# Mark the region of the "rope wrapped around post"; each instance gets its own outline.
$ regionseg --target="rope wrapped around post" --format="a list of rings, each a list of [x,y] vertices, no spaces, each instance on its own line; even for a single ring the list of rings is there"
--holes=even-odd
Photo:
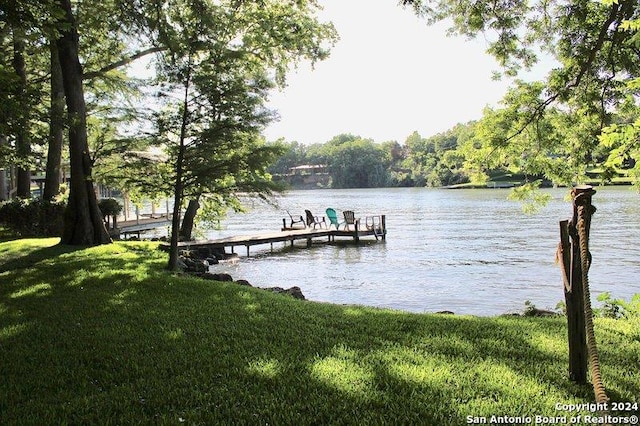
[[[577,207],[577,220],[576,227],[579,239],[584,303],[585,319],[588,357],[596,403],[607,403],[609,399],[606,394],[605,388],[603,383],[593,324],[593,313],[591,304],[589,280],[588,279],[588,272],[591,262],[591,255],[589,251],[589,233],[591,217],[595,211],[595,207],[591,205],[591,197],[596,191],[592,189],[587,189],[586,191],[574,193],[574,202]]]
[[[597,211],[591,203],[591,198],[596,191],[590,186],[585,185],[576,187],[572,190],[573,200],[573,217],[571,221],[560,221],[561,239],[557,256],[562,266],[563,280],[567,305],[567,313],[569,340],[570,378],[579,383],[586,383],[586,368],[588,363],[596,402],[607,408],[602,414],[609,414],[607,396],[603,382],[594,330],[588,273],[592,260],[589,248],[589,234],[592,215]],[[568,244],[570,236],[572,243]],[[586,360],[584,353],[586,349]]]

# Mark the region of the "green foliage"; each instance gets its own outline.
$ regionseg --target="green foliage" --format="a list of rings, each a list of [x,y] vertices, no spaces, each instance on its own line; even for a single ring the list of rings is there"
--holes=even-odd
[[[284,151],[278,158],[276,162],[268,167],[268,171],[273,174],[279,174],[283,175],[289,173],[291,168],[303,164],[307,164],[306,154],[307,150],[306,146],[297,142],[285,142],[283,139],[275,142],[281,145]]]
[[[526,316],[536,316],[535,314],[537,310],[536,305],[529,300],[525,300],[525,309],[523,315]]]
[[[592,117],[586,117],[578,111],[561,111],[551,108],[547,109],[544,117],[537,119],[536,126],[527,125],[533,119],[542,100],[543,87],[540,83],[530,84],[522,83],[515,89],[510,90],[503,102],[505,108],[497,109],[486,109],[483,118],[478,124],[473,135],[461,149],[466,161],[466,166],[477,174],[489,175],[498,171],[521,174],[529,181],[541,178],[558,184],[569,185],[576,182],[584,182],[587,168],[591,159],[590,155],[596,143],[597,123],[593,122]]]
[[[566,314],[566,302],[564,301],[559,301],[556,305],[555,307],[557,311],[561,312],[564,317]]]
[[[601,316],[607,318],[611,318],[616,319],[622,317],[622,308],[621,304],[622,300],[618,299],[612,299],[609,292],[601,293],[597,298],[597,300],[603,303],[602,307],[594,312],[594,315]]]
[[[617,124],[613,124],[604,129],[600,136],[600,140],[603,146],[609,149],[608,156],[604,164],[607,176],[611,178],[623,173],[632,176],[637,185],[640,185],[640,118],[636,118],[632,123],[628,124],[623,123]]]
[[[467,182],[468,178],[462,168],[463,158],[456,149],[460,138],[465,138],[472,124],[457,126],[450,131],[425,139],[415,132],[407,138],[403,146],[394,140],[381,143],[350,134],[337,135],[326,143],[307,146],[294,142],[284,145],[286,149],[285,153],[274,167],[269,169],[274,173],[287,174],[292,167],[306,164],[326,166],[332,180],[332,186],[336,188],[398,186],[443,186]]]
[[[270,1],[260,3],[227,1],[212,3],[178,1],[165,11],[158,22],[155,14],[142,16],[156,24],[155,34],[165,47],[158,64],[159,91],[164,99],[163,109],[155,115],[154,139],[158,147],[168,155],[170,178],[164,182],[166,192],[174,195],[174,218],[186,198],[197,199],[204,195],[214,194],[208,201],[220,200],[224,207],[236,204],[240,191],[264,199],[280,188],[273,182],[267,168],[284,151],[279,144],[266,144],[259,132],[276,117],[266,106],[269,90],[283,84],[288,67],[306,58],[313,62],[326,58],[325,44],[334,41],[333,25],[318,22],[316,15],[318,5],[314,2],[300,2],[286,3]],[[177,268],[177,243],[178,225],[175,220],[172,225],[169,269]],[[183,222],[183,235],[190,236],[197,209],[190,209]]]
[[[103,217],[110,216],[117,216],[122,211],[123,207],[118,201],[112,198],[105,198],[107,199],[102,199],[98,201],[98,206],[103,216]]]
[[[406,151],[403,166],[411,171],[411,178],[415,186],[428,186],[433,187],[453,185],[468,182],[468,177],[462,166],[461,158],[457,153],[456,149],[465,137],[468,130],[473,126],[472,122],[467,124],[460,124],[448,131],[428,138],[422,138],[416,131],[405,140]]]
[[[402,0],[401,4],[410,5],[430,22],[446,20],[451,24],[451,32],[471,37],[483,35],[488,42],[488,52],[496,58],[507,76],[514,77],[527,70],[541,58],[546,62],[553,62],[553,69],[539,82],[525,82],[514,78],[500,109],[487,109],[474,137],[461,150],[465,157],[465,166],[473,180],[481,182],[497,171],[526,175],[526,181],[542,178],[557,184],[568,185],[586,182],[588,168],[604,166],[603,181],[609,181],[631,168],[631,175],[637,179],[638,141],[635,122],[638,116],[640,64],[636,59],[640,36],[637,32],[640,6],[636,0],[599,1],[555,0],[494,2],[466,0],[455,2],[440,1]]]
[[[332,187],[337,188],[369,188],[386,186],[387,180],[387,169],[389,164],[384,152],[372,140],[355,138],[338,142],[334,139],[327,144],[327,154],[331,160],[328,164],[328,169],[332,177]]]
[[[87,126],[80,120],[68,123],[82,126],[72,135],[87,133],[92,157],[83,159],[83,169],[75,169],[74,174],[86,173],[87,168],[95,165],[94,181],[130,192],[134,198],[144,194],[153,198],[173,192],[171,177],[174,164],[147,150],[154,141],[164,150],[171,144],[173,135],[165,127],[150,138],[141,135],[151,129],[141,105],[140,87],[149,83],[126,77],[125,67],[137,59],[153,54],[158,55],[158,85],[168,110],[177,105],[170,100],[185,79],[187,69],[194,70],[190,84],[193,91],[183,138],[193,148],[197,144],[202,154],[187,153],[190,172],[183,183],[188,195],[211,191],[231,197],[234,191],[248,191],[263,196],[278,188],[264,169],[281,150],[276,146],[265,147],[258,134],[275,115],[265,107],[268,91],[276,85],[283,85],[287,71],[300,60],[318,61],[327,57],[329,48],[337,38],[333,24],[320,22],[317,17],[319,6],[315,1],[280,2],[268,1],[259,3],[228,1],[215,2],[167,1],[149,2],[110,0],[95,3],[45,2],[23,1],[0,4],[0,52],[0,119],[0,164],[29,165],[35,159],[19,149],[17,132],[40,131],[40,140],[45,141],[47,113],[46,94],[49,71],[49,42],[76,24],[79,37],[74,37],[74,52],[78,53],[83,70],[84,93],[76,93],[88,104]],[[22,52],[28,60],[28,91],[23,87],[21,75],[5,59]],[[178,121],[168,113],[163,119]],[[64,11],[69,6],[69,23]],[[18,53],[16,45],[27,47]],[[160,105],[157,99],[147,105]],[[40,126],[35,117],[44,118]],[[182,111],[178,105],[178,118]]]
[[[551,194],[538,192],[541,182],[539,179],[538,181],[526,183],[513,189],[509,195],[509,199],[518,201],[522,203],[522,208],[525,213],[535,213],[543,206],[547,204],[551,198]]]
[[[604,292],[597,297],[598,301],[602,302],[602,307],[595,310],[594,315],[607,318],[620,319],[620,318],[633,319],[640,319],[640,294],[634,295],[628,303],[622,299],[612,299],[610,292]]]
[[[45,13],[49,6],[31,3],[21,5],[4,2],[0,7],[0,75],[0,166],[15,165],[26,170],[36,170],[42,158],[41,146],[46,143],[47,133],[47,88],[46,80],[41,77],[47,72],[49,50],[41,28],[36,27],[42,25],[45,18],[37,14]]]
[[[0,203],[0,223],[19,236],[57,236],[61,235],[62,229],[62,220],[66,203],[53,201],[44,201],[40,199],[15,199],[11,201]]]

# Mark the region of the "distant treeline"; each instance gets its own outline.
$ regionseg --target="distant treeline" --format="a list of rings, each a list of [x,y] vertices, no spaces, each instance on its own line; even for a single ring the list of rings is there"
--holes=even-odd
[[[594,138],[595,143],[578,158],[574,152],[563,147],[572,140],[557,134],[552,148],[537,149],[539,141],[523,141],[519,157],[517,148],[501,142],[508,132],[499,133],[488,119],[456,125],[446,132],[424,138],[417,131],[408,136],[403,144],[393,141],[379,143],[367,138],[348,134],[338,135],[326,143],[307,145],[296,142],[277,142],[284,145],[285,153],[268,169],[274,178],[294,188],[310,188],[321,187],[340,188],[473,186],[478,187],[509,187],[527,184],[536,186],[567,185],[578,183],[598,184],[602,183],[625,184],[637,183],[640,173],[636,159],[628,153],[619,153],[620,149],[605,141],[600,143]],[[617,156],[623,158],[617,162],[610,159]],[[491,132],[498,132],[500,137],[494,137]]]
[[[319,170],[320,174],[317,178],[318,186],[328,186],[334,188],[410,187],[415,186],[444,186],[469,182],[469,178],[462,169],[462,157],[456,154],[459,137],[469,125],[459,125],[448,131],[425,139],[416,132],[410,135],[403,144],[393,141],[378,143],[366,138],[349,134],[338,135],[326,143],[309,145],[293,142],[284,143],[288,150],[269,170],[277,178],[283,179],[295,186],[309,187],[307,178],[306,185],[296,185],[302,181],[295,178],[293,168],[303,165],[316,165],[325,167],[303,171],[298,170],[297,174],[312,174]]]

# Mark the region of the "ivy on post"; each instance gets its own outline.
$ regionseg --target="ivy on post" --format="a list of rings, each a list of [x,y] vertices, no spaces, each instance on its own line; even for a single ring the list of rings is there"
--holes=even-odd
[[[573,198],[573,216],[571,221],[560,221],[560,242],[558,250],[558,259],[561,265],[564,288],[568,329],[569,361],[569,375],[571,380],[580,384],[587,384],[587,373],[588,355],[586,337],[585,312],[582,261],[580,250],[580,238],[576,227],[578,220],[578,204],[585,204],[589,207],[587,211],[592,212],[591,198],[595,191],[591,186],[584,185],[573,188],[572,192]],[[590,213],[586,224],[587,234],[590,226]]]

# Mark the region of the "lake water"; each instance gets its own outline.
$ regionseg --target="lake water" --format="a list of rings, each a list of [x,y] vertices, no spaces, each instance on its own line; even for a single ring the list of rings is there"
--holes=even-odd
[[[320,216],[328,206],[339,210],[354,210],[358,216],[386,214],[388,233],[385,243],[372,239],[360,244],[318,244],[307,250],[302,240],[292,249],[279,242],[271,254],[269,245],[251,247],[251,257],[246,257],[245,247],[237,247],[240,258],[237,263],[212,266],[212,272],[227,272],[237,279],[244,279],[259,287],[279,286],[284,287],[299,286],[307,299],[342,304],[357,304],[418,312],[453,311],[458,314],[493,315],[524,310],[524,301],[529,300],[540,308],[554,308],[563,298],[560,268],[554,263],[559,236],[559,220],[571,219],[572,205],[565,199],[568,189],[547,189],[553,200],[536,214],[524,214],[519,203],[507,200],[508,190],[490,189],[455,190],[416,188],[291,191],[278,198],[278,208],[256,203],[248,214],[231,214],[221,225],[221,230],[206,232],[208,238],[275,231],[279,229],[287,210],[298,215],[309,209]],[[597,188],[593,203],[598,209],[592,220],[591,245],[593,264],[589,274],[593,298],[606,290],[617,298],[628,299],[640,290],[640,195],[629,187]]]

